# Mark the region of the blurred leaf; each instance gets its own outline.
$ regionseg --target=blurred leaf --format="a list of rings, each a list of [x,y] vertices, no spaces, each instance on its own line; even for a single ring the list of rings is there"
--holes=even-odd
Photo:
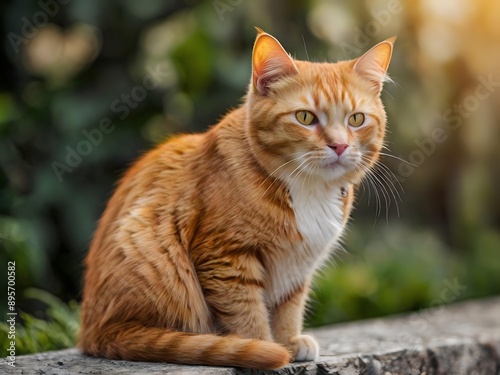
[[[200,30],[195,32],[185,39],[172,53],[172,58],[181,76],[185,91],[190,95],[196,97],[205,93],[212,80],[212,70],[213,52],[211,48],[211,44],[206,35]]]
[[[79,308],[77,303],[72,301],[68,304],[63,303],[60,299],[45,291],[37,289],[28,289],[25,296],[41,301],[47,305],[46,315],[48,320],[41,319],[24,312],[20,312],[17,318],[22,320],[16,322],[16,354],[18,355],[34,353],[42,351],[55,350],[71,347],[75,345],[79,326]],[[9,327],[3,321],[0,325],[0,343],[2,347],[6,347],[8,341],[7,334]]]

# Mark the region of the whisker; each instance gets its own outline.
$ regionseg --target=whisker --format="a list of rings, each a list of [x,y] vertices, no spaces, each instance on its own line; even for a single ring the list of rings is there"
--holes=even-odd
[[[396,180],[404,193],[404,190],[399,182],[390,169],[381,162],[379,161],[375,164],[375,168],[372,168],[368,173],[373,175],[375,181],[377,181],[379,186],[386,192],[388,197],[393,196],[395,205],[398,217],[400,217],[400,213],[399,209],[398,200],[402,202],[402,198],[400,194],[398,189],[394,183],[392,177]],[[370,162],[369,158],[363,157],[362,159],[362,163],[366,168],[369,161]],[[388,202],[388,206],[390,206],[391,201],[389,198]],[[389,207],[385,207],[387,212]]]
[[[288,177],[292,177],[294,173],[298,170],[300,171],[301,166],[305,163],[309,161],[306,159],[300,164],[296,167]],[[287,181],[284,179],[280,185],[277,190],[279,191]],[[275,191],[275,194],[273,196],[277,193]],[[293,179],[292,180],[293,182]]]
[[[371,174],[374,179],[378,184],[382,190],[381,189],[383,195],[386,208],[386,219],[388,225],[389,212],[389,210],[391,203],[391,202],[388,190],[384,184],[380,181],[379,176],[374,172],[376,171],[372,169]]]
[[[356,166],[356,169],[360,170],[365,173],[366,180],[367,180],[373,189],[375,198],[376,206],[374,227],[376,222],[377,217],[379,217],[381,212],[381,201],[380,196],[377,189],[376,190],[376,185],[373,180],[369,172],[370,170],[364,163],[362,160],[362,164],[358,166]]]
[[[310,60],[307,49],[305,39],[303,34],[302,33],[302,37],[305,51],[308,62]]]
[[[375,184],[373,181],[373,180],[369,174],[367,174],[366,177],[372,187],[375,194],[376,207],[375,214],[375,220],[372,229],[374,228],[378,217],[380,217],[381,211],[381,201],[380,196],[377,189]]]
[[[381,155],[394,158],[395,159],[403,162],[411,166],[418,168],[419,166],[409,162],[399,157],[389,154],[380,152],[380,156]]]
[[[366,175],[367,181],[369,181],[375,193],[376,201],[376,214],[374,226],[376,222],[376,218],[380,216],[382,207],[381,198],[378,192],[377,185],[381,186],[382,190],[381,191],[383,198],[384,196],[384,201],[386,205],[386,217],[388,223],[388,210],[390,205],[390,201],[387,189],[385,187],[380,181],[378,177],[374,175],[367,161],[362,160],[361,165],[361,169]],[[367,158],[363,158],[367,160]]]
[[[399,194],[399,192],[396,186],[393,181],[397,181],[396,182],[403,193],[405,193],[403,186],[401,184],[393,172],[386,165],[379,161],[375,164],[378,166],[385,172],[389,182],[390,182],[398,194]],[[402,200],[401,196],[400,195],[399,198],[401,202]]]
[[[384,89],[383,91],[392,99],[394,100],[394,98],[390,93],[390,92]]]
[[[271,173],[267,176],[265,180],[257,187],[257,189],[261,187],[268,179],[272,177],[272,175],[285,166],[307,155],[312,152],[307,152],[305,153],[299,153],[300,155],[297,157],[288,161],[277,168]],[[261,199],[274,184],[274,181],[263,193],[261,197]],[[293,154],[288,155],[290,156],[298,153],[293,153]]]

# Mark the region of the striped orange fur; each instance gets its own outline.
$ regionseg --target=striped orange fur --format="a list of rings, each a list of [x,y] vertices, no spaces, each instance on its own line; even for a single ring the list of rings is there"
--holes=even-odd
[[[303,313],[312,276],[335,248],[348,219],[354,197],[354,186],[359,183],[368,169],[377,161],[384,139],[386,116],[379,96],[392,52],[393,39],[382,42],[358,59],[336,63],[313,63],[291,59],[275,38],[259,30],[254,48],[252,78],[244,104],[224,117],[218,124],[202,134],[179,136],[167,141],[138,160],[122,178],[99,223],[86,262],[79,347],[85,354],[120,359],[231,366],[265,369],[279,368],[294,360],[315,360],[318,356],[318,345],[312,337],[302,334]]]

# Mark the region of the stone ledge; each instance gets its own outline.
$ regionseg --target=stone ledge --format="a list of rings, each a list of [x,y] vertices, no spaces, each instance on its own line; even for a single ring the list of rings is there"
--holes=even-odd
[[[261,373],[280,374],[393,375],[399,374],[410,375],[450,374],[451,375],[500,374],[500,297],[466,302],[407,315],[337,325],[309,330],[317,338],[321,348],[321,356],[318,362],[294,363],[278,371],[259,371],[235,368],[172,365],[163,363],[131,362],[84,357],[75,349],[71,349],[17,357],[16,369],[1,363],[0,373],[13,374],[61,375],[72,374],[146,374],[151,375],[171,373],[180,374],[210,374],[214,375],[239,374],[256,374]]]

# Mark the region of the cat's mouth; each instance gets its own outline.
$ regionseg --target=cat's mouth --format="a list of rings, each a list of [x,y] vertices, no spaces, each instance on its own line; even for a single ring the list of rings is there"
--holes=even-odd
[[[329,161],[326,166],[329,168],[334,168],[342,165],[342,162],[341,164],[340,159],[338,159],[334,161]]]
[[[356,162],[350,158],[338,158],[334,160],[330,159],[324,160],[321,164],[322,170],[333,172],[336,176],[340,176],[351,171],[356,168]]]
[[[337,160],[326,160],[324,164],[324,167],[328,169],[337,168],[347,168],[349,163],[346,162],[346,161],[339,158],[335,159]]]

